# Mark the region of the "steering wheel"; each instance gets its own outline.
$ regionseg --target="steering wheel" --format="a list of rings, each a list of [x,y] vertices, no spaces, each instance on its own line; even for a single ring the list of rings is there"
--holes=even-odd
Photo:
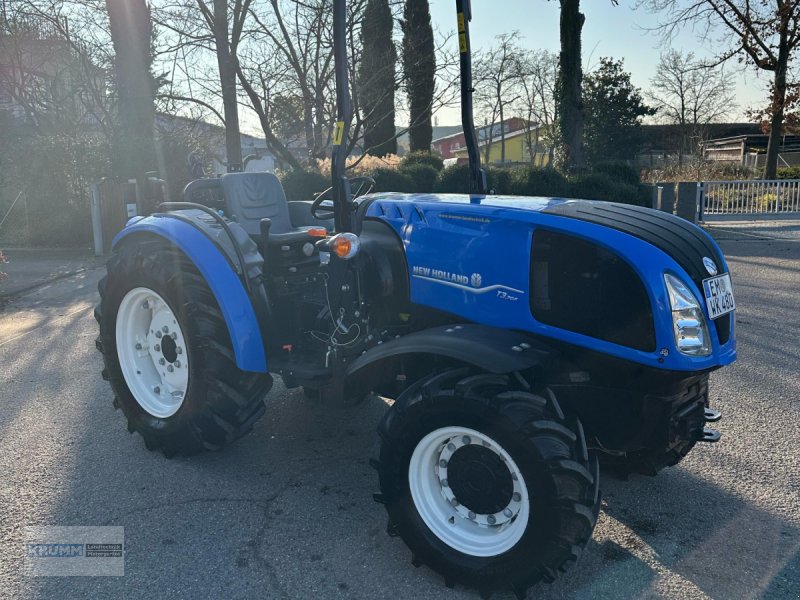
[[[331,192],[333,188],[329,188],[318,194],[315,198],[310,208],[311,215],[317,219],[324,220],[328,220],[334,218],[333,207],[333,201],[325,196]],[[364,195],[370,192],[375,185],[375,181],[372,177],[364,176],[359,176],[348,179],[351,188],[358,186],[356,192],[351,196],[354,198]],[[354,202],[351,209],[355,209],[356,206]]]

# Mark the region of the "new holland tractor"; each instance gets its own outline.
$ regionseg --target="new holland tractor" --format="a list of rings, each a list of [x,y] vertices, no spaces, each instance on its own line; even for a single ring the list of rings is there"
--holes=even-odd
[[[172,456],[220,449],[249,431],[265,411],[274,377],[325,402],[354,403],[372,393],[395,399],[378,426],[379,450],[370,463],[377,469],[380,491],[375,497],[388,511],[388,531],[409,545],[415,565],[424,564],[444,576],[446,584],[474,587],[486,594],[505,588],[523,597],[531,584],[551,580],[576,561],[593,533],[600,505],[598,460],[622,471],[650,473],[679,462],[698,442],[716,442],[721,434],[706,425],[721,415],[709,407],[708,374],[735,360],[734,300],[726,262],[716,243],[696,225],[662,212],[623,204],[558,198],[490,196],[473,127],[469,0],[456,0],[461,54],[462,117],[470,159],[470,195],[358,194],[370,180],[344,176],[351,113],[345,37],[346,0],[333,2],[338,119],[334,129],[331,201],[321,195],[313,202],[288,202],[278,179],[270,173],[233,173],[188,184],[183,202],[165,203],[155,215],[133,217],[116,239],[100,290],[98,343],[117,406],[148,448]]]

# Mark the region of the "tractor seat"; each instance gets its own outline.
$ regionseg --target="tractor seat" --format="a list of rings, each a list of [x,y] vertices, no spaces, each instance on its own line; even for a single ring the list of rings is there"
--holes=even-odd
[[[284,245],[306,240],[308,230],[313,228],[307,226],[295,227],[291,221],[289,205],[280,181],[273,173],[256,172],[252,173],[230,173],[222,175],[221,182],[228,213],[252,238],[260,237],[260,221],[265,218],[271,219],[269,243]]]

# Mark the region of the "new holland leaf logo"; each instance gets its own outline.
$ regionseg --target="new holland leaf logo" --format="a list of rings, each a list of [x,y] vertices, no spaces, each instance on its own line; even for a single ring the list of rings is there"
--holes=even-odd
[[[473,273],[471,277],[471,285],[476,288],[480,287],[482,282],[482,278],[481,274],[477,273]]]

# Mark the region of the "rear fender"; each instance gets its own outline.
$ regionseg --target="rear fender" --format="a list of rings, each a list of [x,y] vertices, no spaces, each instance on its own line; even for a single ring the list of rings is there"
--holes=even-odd
[[[238,367],[243,371],[258,372],[267,372],[266,355],[262,335],[252,303],[236,271],[222,251],[202,232],[188,223],[178,219],[151,216],[146,218],[136,217],[115,237],[113,244],[114,248],[132,236],[144,235],[160,237],[181,250],[195,265],[207,282],[219,305],[227,326]]]

